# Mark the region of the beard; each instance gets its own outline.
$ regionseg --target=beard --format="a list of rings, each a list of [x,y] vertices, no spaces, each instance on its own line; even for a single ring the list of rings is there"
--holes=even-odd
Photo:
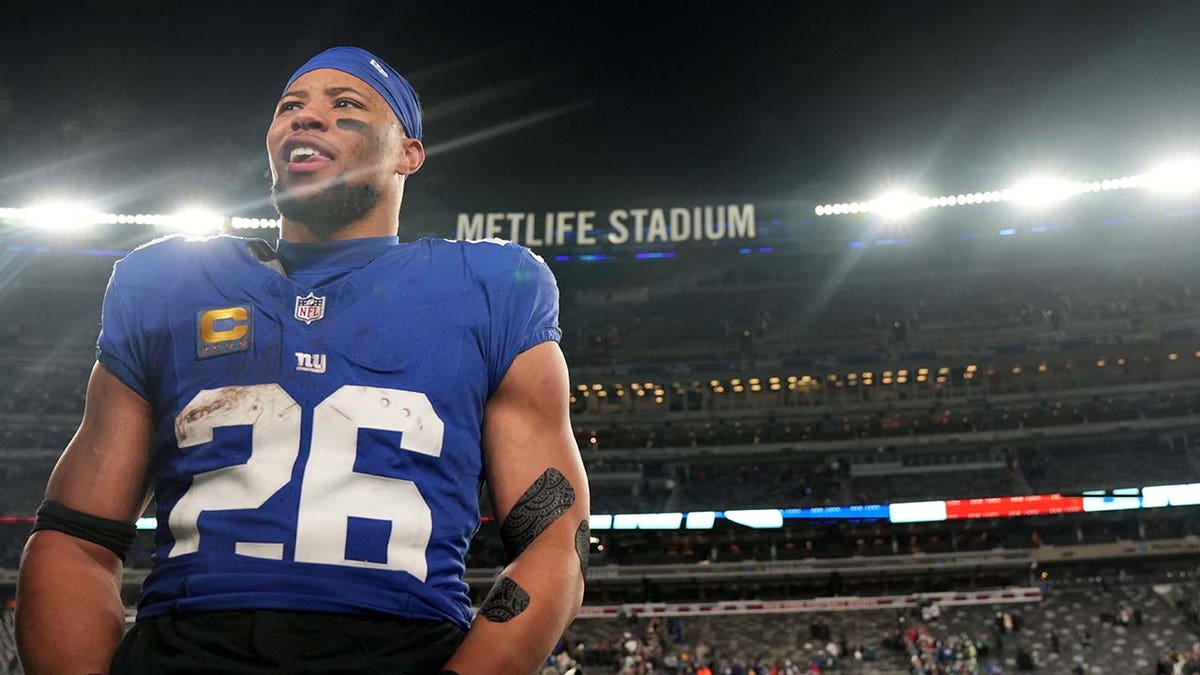
[[[303,196],[295,195],[282,186],[276,178],[271,187],[271,200],[277,212],[284,218],[302,224],[314,235],[323,239],[342,229],[351,223],[362,219],[374,208],[380,197],[380,190],[370,183],[349,183],[343,176],[339,176],[326,187],[314,194]]]

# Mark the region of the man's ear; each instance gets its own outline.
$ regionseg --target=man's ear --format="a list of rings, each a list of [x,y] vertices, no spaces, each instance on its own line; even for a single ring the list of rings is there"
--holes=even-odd
[[[395,168],[396,173],[404,175],[410,175],[417,172],[421,167],[425,160],[425,153],[423,145],[421,141],[417,139],[406,137],[401,138],[401,151],[400,156]]]

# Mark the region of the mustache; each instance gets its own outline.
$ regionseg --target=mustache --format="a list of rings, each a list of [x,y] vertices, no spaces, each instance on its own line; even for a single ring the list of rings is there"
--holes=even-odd
[[[307,185],[322,189],[337,184],[347,182],[353,182],[375,173],[389,164],[387,158],[381,158],[377,161],[368,163],[364,165],[342,171],[330,177]],[[273,192],[280,189],[280,178],[281,172],[268,168],[267,177],[271,180]]]

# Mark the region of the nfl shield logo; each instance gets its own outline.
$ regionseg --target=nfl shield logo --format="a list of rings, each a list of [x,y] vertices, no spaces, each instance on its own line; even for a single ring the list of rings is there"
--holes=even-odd
[[[311,292],[306,296],[297,296],[295,307],[295,318],[308,324],[320,319],[324,316],[326,296],[315,296],[315,293]]]

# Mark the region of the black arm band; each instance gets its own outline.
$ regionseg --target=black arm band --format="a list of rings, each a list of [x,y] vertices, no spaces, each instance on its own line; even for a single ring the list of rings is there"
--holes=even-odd
[[[131,523],[98,517],[81,512],[54,501],[44,501],[37,511],[33,531],[50,530],[56,531],[103,546],[114,553],[124,562],[128,551],[132,545],[136,534],[136,526]]]

